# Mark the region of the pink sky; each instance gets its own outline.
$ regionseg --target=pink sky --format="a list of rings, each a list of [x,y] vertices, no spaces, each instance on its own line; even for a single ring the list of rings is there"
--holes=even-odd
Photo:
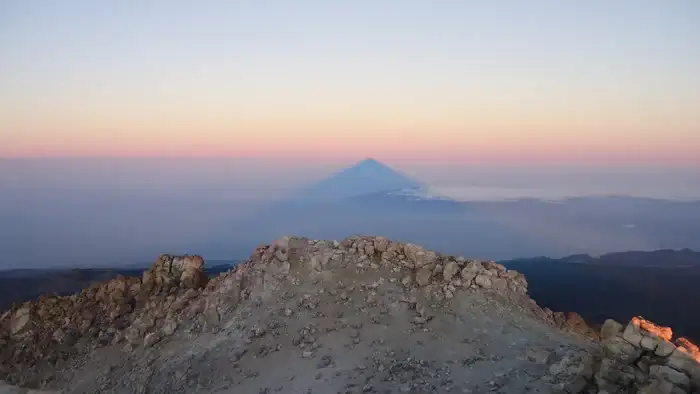
[[[225,156],[349,161],[369,156],[390,160],[470,162],[628,164],[700,164],[700,30],[697,20],[699,2],[645,2],[638,4],[594,2],[535,5],[515,2],[505,9],[489,2],[446,2],[437,7],[422,2],[392,3],[361,0],[347,3],[319,2],[312,6],[281,2],[273,7],[252,2],[159,4],[123,3],[110,8],[90,2],[36,6],[24,1],[0,3],[0,157],[130,157]]]

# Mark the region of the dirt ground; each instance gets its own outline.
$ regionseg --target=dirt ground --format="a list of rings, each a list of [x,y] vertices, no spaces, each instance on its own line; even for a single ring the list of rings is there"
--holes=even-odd
[[[296,265],[284,278],[272,280],[267,276],[251,286],[250,294],[216,327],[202,332],[183,330],[154,347],[125,350],[119,345],[98,349],[57,374],[50,385],[70,393],[324,393],[556,393],[577,374],[577,364],[593,347],[589,341],[546,324],[536,313],[536,308],[528,297],[512,298],[484,288],[459,290],[452,299],[437,302],[426,298],[423,289],[404,286],[405,272],[384,266],[362,271],[352,265],[315,273],[303,265]]]

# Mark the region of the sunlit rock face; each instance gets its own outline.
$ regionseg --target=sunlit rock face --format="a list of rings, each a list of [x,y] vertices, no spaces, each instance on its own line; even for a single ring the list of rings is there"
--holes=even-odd
[[[700,349],[686,338],[679,338],[674,341],[672,328],[660,326],[641,317],[635,317],[625,327],[614,321],[608,319],[601,329],[602,351],[594,357],[592,373],[586,376],[599,392],[622,392],[651,394],[656,393],[697,393],[700,388]],[[572,392],[589,392],[581,390]]]

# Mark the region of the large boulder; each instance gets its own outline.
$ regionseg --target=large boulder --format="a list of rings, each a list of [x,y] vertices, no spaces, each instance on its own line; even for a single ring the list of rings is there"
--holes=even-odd
[[[420,268],[424,266],[435,262],[439,256],[433,251],[426,251],[422,246],[414,244],[408,243],[404,245],[404,252],[409,261],[413,264],[415,268]]]
[[[10,330],[12,335],[16,335],[21,333],[29,327],[31,322],[31,310],[29,306],[24,306],[16,311],[12,317],[10,324]]]
[[[443,273],[443,278],[445,282],[449,282],[455,275],[460,270],[459,266],[456,261],[449,261],[445,266],[442,273]]]
[[[153,293],[166,292],[175,287],[179,287],[196,289],[204,287],[207,281],[207,277],[204,268],[204,260],[199,256],[176,256],[165,254],[160,256],[156,262],[143,274],[142,285],[145,290]]]
[[[660,326],[641,317],[634,317],[623,330],[619,324],[611,320],[606,321],[601,330],[603,353],[597,356],[600,360],[595,375],[598,392],[622,392],[651,394],[662,393],[693,393],[700,392],[700,350],[689,340],[682,338],[676,339],[676,346],[672,342],[672,329]]]
[[[624,326],[618,322],[612,319],[607,319],[602,326],[600,332],[600,338],[603,340],[615,337],[619,335],[623,330]]]
[[[634,317],[626,327],[623,333],[623,338],[636,346],[641,346],[641,342],[644,337],[648,337],[670,341],[673,335],[672,328],[660,326],[641,317]]]
[[[566,316],[566,320],[562,328],[569,330],[569,331],[595,339],[599,339],[598,333],[588,325],[585,321],[582,316],[575,312],[569,312]]]

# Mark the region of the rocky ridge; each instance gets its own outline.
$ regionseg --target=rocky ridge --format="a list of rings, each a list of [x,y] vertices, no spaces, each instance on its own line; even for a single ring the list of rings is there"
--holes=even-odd
[[[163,256],[140,278],[118,278],[67,297],[45,297],[16,307],[0,316],[0,377],[16,384],[75,392],[295,392],[482,392],[653,392],[651,386],[666,390],[670,381],[674,393],[697,392],[698,383],[692,362],[652,358],[647,351],[634,358],[629,347],[642,348],[642,338],[636,345],[606,324],[598,334],[576,314],[567,315],[540,308],[527,295],[526,277],[491,261],[479,261],[442,255],[414,244],[393,242],[383,237],[351,237],[341,242],[285,237],[272,244],[258,248],[248,260],[232,270],[208,281],[203,272],[204,262],[199,256]],[[692,344],[683,343],[670,352],[693,352]],[[687,381],[672,376],[662,365],[687,376]],[[630,357],[617,356],[630,350]],[[603,338],[602,347],[595,339]],[[580,335],[568,334],[562,328]]]

